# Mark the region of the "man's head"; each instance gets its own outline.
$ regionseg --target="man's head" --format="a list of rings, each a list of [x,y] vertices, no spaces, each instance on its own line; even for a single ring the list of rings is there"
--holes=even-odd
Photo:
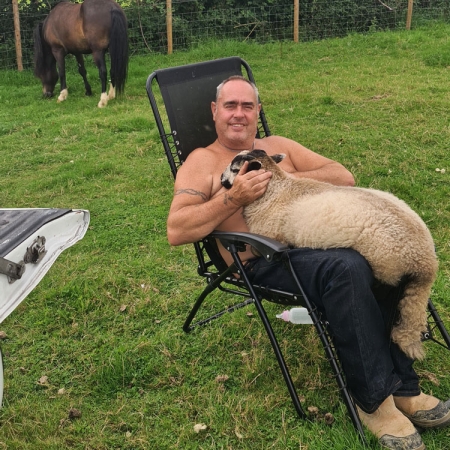
[[[216,127],[219,142],[225,146],[236,150],[250,148],[256,135],[258,118],[260,107],[258,93],[256,86],[241,76],[232,76],[220,84],[217,89],[216,101],[211,104],[212,112]]]
[[[257,88],[256,85],[244,77],[240,75],[232,75],[226,79],[221,83],[217,86],[216,93],[216,97],[215,101],[217,102],[221,94],[222,89],[224,85],[231,81],[235,81],[238,80],[242,81],[252,87],[253,90],[255,94],[256,99],[259,99],[259,93]]]

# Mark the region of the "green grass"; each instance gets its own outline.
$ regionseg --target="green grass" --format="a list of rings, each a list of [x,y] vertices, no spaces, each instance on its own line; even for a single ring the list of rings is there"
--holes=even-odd
[[[155,69],[232,55],[242,56],[252,67],[273,133],[293,138],[314,150],[345,164],[354,174],[359,185],[387,190],[407,201],[427,222],[435,239],[441,268],[432,298],[449,327],[450,232],[449,176],[450,172],[450,26],[436,25],[407,32],[389,32],[300,44],[286,43],[256,45],[233,42],[210,42],[188,52],[132,58],[125,98],[111,101],[106,109],[98,109],[99,87],[95,66],[87,64],[94,95],[85,98],[83,84],[71,60],[68,70],[69,99],[63,103],[42,99],[40,82],[29,72],[0,71],[0,189],[3,207],[54,207],[85,208],[91,211],[91,225],[84,239],[63,253],[40,284],[0,326],[8,336],[2,343],[5,366],[5,394],[0,416],[0,449],[98,449],[362,449],[348,417],[313,329],[274,323],[305,409],[317,405],[320,415],[308,422],[298,421],[260,321],[241,310],[187,336],[180,328],[192,302],[204,285],[196,273],[196,261],[192,246],[171,248],[166,241],[165,225],[173,184],[144,89],[147,76]],[[417,365],[424,391],[446,398],[450,395],[450,356],[436,346],[427,343],[428,357]],[[429,450],[439,450],[449,447],[449,430],[427,432],[423,438]],[[208,310],[227,300],[223,295],[213,295]],[[330,427],[322,419],[324,412],[331,412],[336,420]],[[71,407],[81,411],[81,418],[68,419]],[[209,428],[197,434],[192,427],[201,422]],[[266,305],[272,318],[281,308]],[[222,383],[215,380],[220,374],[230,377]],[[49,377],[46,386],[38,382],[42,376]]]

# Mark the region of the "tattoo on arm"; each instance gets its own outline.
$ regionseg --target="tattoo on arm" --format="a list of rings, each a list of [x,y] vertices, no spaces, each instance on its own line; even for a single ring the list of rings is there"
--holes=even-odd
[[[235,205],[240,206],[234,202],[234,197],[230,195],[227,193],[225,193],[223,203],[225,205],[227,205],[229,201]]]
[[[197,191],[193,189],[180,189],[175,192],[175,195],[186,194],[190,195],[199,196],[204,200],[202,201],[207,201],[207,197],[203,192]]]
[[[234,199],[232,198],[234,197],[230,196],[226,193],[224,196],[224,202],[223,200],[224,205],[227,205],[228,203],[228,201],[232,201]]]

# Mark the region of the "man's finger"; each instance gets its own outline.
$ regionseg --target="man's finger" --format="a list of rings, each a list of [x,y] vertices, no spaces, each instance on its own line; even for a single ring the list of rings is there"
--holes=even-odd
[[[245,175],[243,174],[247,173],[248,163],[249,165],[248,161],[245,161],[243,165],[242,165],[238,174],[239,175]]]

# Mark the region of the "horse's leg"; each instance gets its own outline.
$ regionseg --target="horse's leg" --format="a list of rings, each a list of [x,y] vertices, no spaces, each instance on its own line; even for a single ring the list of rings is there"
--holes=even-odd
[[[53,54],[57,62],[58,69],[60,82],[60,93],[57,102],[61,102],[67,99],[68,93],[66,82],[65,65],[65,58],[66,54],[63,48],[56,49],[52,49]]]
[[[108,102],[108,94],[106,93],[107,79],[107,74],[105,58],[105,50],[100,50],[98,51],[93,51],[92,56],[93,54],[93,59],[99,71],[99,75],[101,82],[101,88],[102,88],[100,100],[97,106],[101,108],[106,106]]]
[[[112,83],[110,83],[110,87],[108,95],[108,99],[110,100],[114,99],[116,95],[116,91],[115,88]]]
[[[83,79],[85,87],[85,95],[90,96],[92,95],[92,92],[91,87],[87,79],[87,74],[84,63],[84,59],[82,54],[79,54],[75,55],[78,65],[78,70]]]

